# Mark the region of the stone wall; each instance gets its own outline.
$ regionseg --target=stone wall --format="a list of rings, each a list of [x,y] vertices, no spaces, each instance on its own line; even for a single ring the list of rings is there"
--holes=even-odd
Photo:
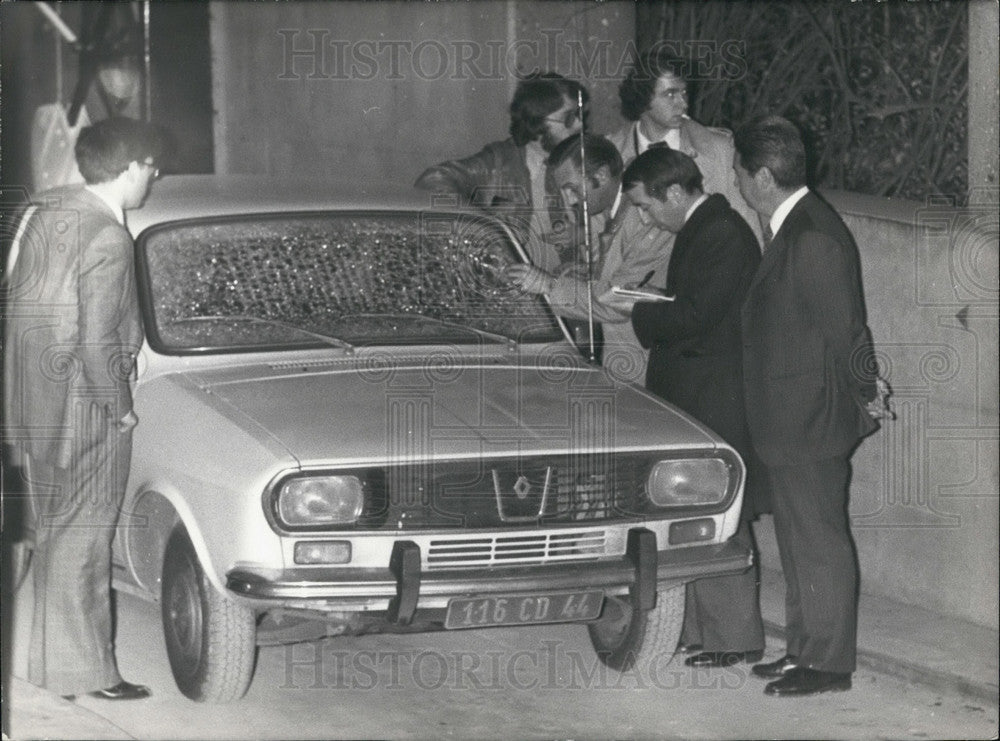
[[[428,164],[477,152],[485,143],[508,137],[508,105],[519,75],[531,71],[555,71],[587,82],[592,98],[592,129],[607,132],[620,126],[618,112],[617,87],[634,49],[635,19],[632,3],[512,2],[463,3],[361,2],[315,3],[211,3],[217,173],[264,173],[291,176],[380,179],[412,183]]]

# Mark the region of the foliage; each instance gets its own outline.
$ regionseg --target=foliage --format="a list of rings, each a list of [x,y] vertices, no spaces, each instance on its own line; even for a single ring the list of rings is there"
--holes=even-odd
[[[770,113],[786,116],[800,126],[810,149],[811,181],[822,187],[921,200],[932,194],[965,194],[967,187],[968,6],[957,2],[888,2],[794,1],[700,2],[686,0],[639,5],[640,49],[663,43],[684,56],[707,60],[711,53],[730,63],[692,65],[695,89],[690,115],[704,123],[732,127],[759,115]]]

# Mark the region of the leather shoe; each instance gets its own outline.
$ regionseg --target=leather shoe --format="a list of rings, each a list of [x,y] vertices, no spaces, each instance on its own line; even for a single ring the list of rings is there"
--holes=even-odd
[[[777,661],[754,665],[751,670],[754,675],[762,678],[775,679],[781,678],[790,670],[796,668],[796,658],[790,655],[786,655]]]
[[[843,691],[850,690],[852,685],[851,674],[847,673],[828,672],[801,667],[794,667],[785,673],[782,678],[769,683],[765,686],[764,693],[768,695],[783,696],[805,696],[828,692]]]
[[[743,662],[753,663],[760,660],[764,654],[762,650],[743,652],[730,651],[722,652],[701,652],[685,659],[685,665],[691,667],[727,667]]]
[[[684,643],[680,643],[677,648],[678,653],[679,652],[688,654],[700,652],[703,648],[702,644],[698,643],[688,644]]]
[[[149,688],[143,685],[133,684],[123,680],[114,686],[88,693],[90,696],[101,699],[114,700],[127,700],[142,699],[150,696],[151,692]]]

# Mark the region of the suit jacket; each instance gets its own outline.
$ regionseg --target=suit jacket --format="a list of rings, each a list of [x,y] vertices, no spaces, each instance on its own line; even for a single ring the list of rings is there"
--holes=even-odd
[[[5,434],[8,441],[41,462],[65,468],[84,442],[82,438],[95,439],[95,430],[86,428],[96,422],[114,424],[132,410],[129,376],[143,337],[137,305],[132,238],[107,205],[83,186],[69,186],[48,191],[37,199],[46,205],[33,214],[20,241],[19,254],[8,281],[5,363]]]
[[[743,199],[734,180],[733,161],[735,149],[732,132],[725,128],[707,127],[687,117],[681,125],[679,150],[693,158],[703,176],[703,191],[710,194],[717,193],[724,195],[731,207],[737,211],[749,225],[758,239],[763,235],[758,216]],[[607,138],[618,148],[627,166],[637,155],[636,146],[636,129],[638,122],[632,122]]]
[[[744,409],[740,327],[740,308],[760,260],[758,242],[744,219],[730,207],[723,195],[712,195],[697,208],[677,234],[667,273],[666,293],[676,298],[670,303],[637,302],[632,312],[632,324],[639,341],[650,350],[646,387],[655,394],[681,408],[722,436],[751,466],[749,440]],[[744,511],[749,517],[766,509],[766,500],[760,487],[748,485]]]
[[[647,354],[633,332],[627,309],[612,300],[611,288],[616,285],[635,284],[641,281],[651,269],[660,280],[666,275],[673,235],[653,225],[644,224],[637,208],[623,201],[619,208],[624,210],[616,216],[614,233],[605,240],[594,234],[592,241],[601,247],[594,268],[592,312],[595,321],[601,323],[603,335],[602,365],[619,380],[640,383],[645,378]],[[588,319],[588,286],[584,269],[570,270],[558,277],[548,297],[554,312],[564,317],[580,320]]]
[[[800,465],[847,454],[860,439],[878,427],[865,409],[865,400],[874,396],[871,338],[866,322],[858,250],[849,232],[834,210],[811,191],[794,206],[765,252],[742,309],[744,376],[748,421],[753,444],[763,461],[770,466]]]

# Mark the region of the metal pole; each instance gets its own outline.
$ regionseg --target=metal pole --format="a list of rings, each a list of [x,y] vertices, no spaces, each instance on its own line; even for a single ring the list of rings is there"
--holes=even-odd
[[[151,4],[150,0],[143,1],[143,44],[144,66],[143,78],[144,98],[144,120],[148,122],[151,121],[151,64],[150,41],[150,8]]]
[[[582,199],[583,205],[583,216],[584,238],[587,266],[587,302],[588,324],[588,350],[590,363],[596,362],[595,341],[595,331],[593,313],[593,259],[591,247],[591,241],[588,198],[588,186],[583,124],[584,119],[583,100],[582,90],[578,90],[577,99],[578,116],[581,123],[580,142]]]

